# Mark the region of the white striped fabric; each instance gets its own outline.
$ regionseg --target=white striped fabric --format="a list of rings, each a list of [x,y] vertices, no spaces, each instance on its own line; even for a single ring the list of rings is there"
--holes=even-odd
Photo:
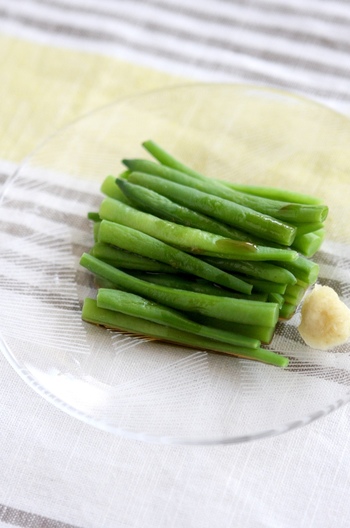
[[[349,475],[350,414],[347,407],[312,425],[283,436],[247,444],[211,448],[150,445],[113,436],[86,425],[57,409],[28,388],[1,356],[0,368],[0,527],[53,528],[348,528],[350,511],[348,503]],[[305,95],[350,115],[350,4],[347,0],[130,0],[0,0],[0,33],[46,46],[86,52],[194,80],[268,85]],[[45,330],[48,310],[60,310],[66,330],[64,337],[68,351],[75,352],[85,337],[70,331],[72,309],[77,301],[72,292],[72,276],[67,272],[66,289],[50,291],[50,261],[41,269],[40,252],[49,249],[50,257],[60,259],[62,267],[70,267],[65,244],[70,243],[70,258],[78,259],[90,234],[82,220],[87,209],[97,206],[97,186],[92,190],[76,184],[72,209],[71,187],[63,180],[54,184],[27,178],[21,195],[0,210],[1,247],[7,249],[0,254],[1,323],[12,335],[17,329],[15,322],[27,315],[29,342],[36,346],[45,338],[54,349],[54,334]],[[348,256],[339,257],[335,247],[327,246],[323,253],[323,279],[332,285],[334,267],[338,269],[339,277],[350,272]],[[296,375],[326,380],[330,369],[294,359],[291,371]],[[117,398],[125,404],[145,383],[148,398],[153,401],[152,375],[123,388]],[[56,229],[48,240],[41,225],[53,225],[60,215],[65,215],[68,223],[74,226],[72,241],[64,240],[65,234]],[[18,167],[14,162],[0,159],[0,191]],[[241,383],[248,393],[259,385],[251,383],[253,367],[248,362],[243,369]],[[115,338],[116,355],[136,345],[129,337]],[[205,360],[194,353],[188,363],[179,361],[179,369],[192,375],[191,363]],[[294,326],[288,336],[277,335],[286,348],[299,337]],[[338,364],[339,383],[349,386],[348,373]],[[18,97],[18,119],[26,113],[26,101]],[[4,100],[7,94],[1,91],[6,64],[0,68],[0,97]],[[36,306],[25,301],[26,294],[35,289]],[[41,333],[36,332],[30,323],[42,317]],[[16,246],[19,231],[26,234],[26,245]],[[18,315],[16,311],[16,294],[25,300]],[[73,281],[82,288],[84,279],[77,271]],[[165,388],[169,382],[165,368],[161,382]],[[45,223],[37,225],[38,210]],[[45,277],[38,288],[37,281],[39,274]],[[62,327],[57,327],[57,334],[62,340]],[[13,274],[20,270],[21,280]]]
[[[59,45],[94,50],[175,73],[199,79],[214,81],[254,82],[289,89],[318,99],[346,111],[350,104],[350,17],[346,2],[295,2],[289,5],[274,1],[236,2],[221,0],[209,0],[191,5],[183,0],[177,2],[153,0],[110,1],[104,0],[97,3],[90,0],[16,0],[12,2],[0,0],[0,17],[2,28],[11,33],[20,33],[43,42],[48,38]]]

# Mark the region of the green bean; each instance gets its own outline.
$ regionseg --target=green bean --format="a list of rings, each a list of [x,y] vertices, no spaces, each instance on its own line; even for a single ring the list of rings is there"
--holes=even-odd
[[[91,298],[86,298],[83,305],[82,316],[83,320],[91,323],[126,332],[131,333],[151,339],[154,338],[199,349],[220,352],[242,358],[259,361],[269,364],[284,368],[288,366],[289,360],[285,357],[268,350],[260,348],[255,349],[240,347],[213,340],[171,328],[138,318],[103,309],[97,307],[97,302]]]
[[[302,256],[299,256],[295,261],[291,262],[281,262],[275,263],[280,267],[285,269],[289,271],[299,280],[303,282],[308,285],[312,285],[316,282],[319,272],[319,266],[317,263]]]
[[[100,189],[103,194],[109,197],[120,201],[126,204],[131,205],[131,203],[117,185],[115,176],[109,175],[104,180],[102,184]],[[131,171],[126,171],[119,176],[120,178],[125,175]]]
[[[308,287],[307,285],[304,286],[297,284],[293,285],[287,285],[284,295],[285,302],[296,305],[300,302],[304,295]]]
[[[102,220],[101,219],[98,212],[88,212],[87,217],[90,220],[94,222],[98,222]]]
[[[308,205],[319,205],[323,203],[322,199],[302,193],[273,187],[247,185],[228,182],[221,180],[217,180],[221,183],[233,189],[243,192],[270,199],[279,200]],[[200,180],[206,180],[205,176],[184,164],[161,147],[155,142],[151,140],[148,140],[143,143],[143,147],[157,160],[162,164],[169,167],[182,172]]]
[[[185,291],[149,283],[136,278],[95,258],[91,255],[84,253],[80,261],[81,265],[96,275],[112,281],[119,288],[138,295],[144,296],[149,299],[182,311],[196,312],[230,321],[254,325],[258,323],[263,326],[272,326],[277,323],[279,312],[278,305],[274,303],[270,303],[210,295],[199,293]]]
[[[137,254],[117,248],[113,246],[99,242],[96,242],[90,251],[93,256],[110,264],[116,267],[127,269],[153,272],[176,273],[176,271],[173,267]]]
[[[222,183],[230,188],[246,193],[251,194],[265,198],[277,200],[287,201],[293,203],[303,204],[308,205],[319,205],[323,204],[323,200],[313,196],[306,194],[298,192],[285,189],[268,186],[257,186],[242,184],[235,183],[219,180]]]
[[[206,178],[202,174],[187,166],[181,162],[169,153],[167,152],[155,142],[151,140],[148,140],[142,143],[142,145],[151,155],[163,165],[167,166],[187,174],[193,177],[201,180]]]
[[[191,319],[197,322],[213,327],[219,328],[230,331],[239,332],[240,334],[255,338],[265,344],[269,344],[274,336],[275,326],[263,326],[255,324],[256,325],[250,325],[239,323],[230,322],[212,317],[205,316],[201,314],[191,314]]]
[[[197,313],[192,313],[188,315],[193,321],[213,327],[235,332],[258,340],[265,344],[271,343],[275,328],[274,326],[269,327],[257,325],[251,325],[226,321],[219,319],[202,315]],[[117,287],[110,281],[97,276],[97,286],[100,288],[105,288],[114,289]],[[255,299],[267,301],[267,293],[266,298],[260,299]],[[170,283],[168,287],[177,287]],[[147,280],[145,277],[143,280]],[[147,275],[146,273],[142,275]],[[137,275],[138,278],[141,278]]]
[[[286,294],[283,296],[284,298],[285,303],[291,304],[297,306],[301,301],[304,295],[306,290],[302,290],[304,291],[297,296],[297,297],[290,295]]]
[[[264,241],[247,233],[202,214],[180,205],[162,195],[144,187],[134,184],[129,184],[128,186],[124,185],[123,192],[133,205],[144,211],[179,224],[196,228],[229,238],[244,241],[262,245]]]
[[[309,205],[292,203],[284,201],[271,200],[250,194],[243,193],[230,188],[215,180],[208,178],[203,180],[192,177],[185,173],[147,160],[134,159],[122,161],[132,172],[139,172],[157,176],[185,186],[191,188],[231,201],[235,203],[286,222],[302,223],[307,222],[322,222],[326,219],[328,212],[328,207],[325,205]]]
[[[219,296],[230,297],[253,300],[266,301],[267,299],[267,294],[260,293],[256,293],[248,295],[234,292],[225,288],[219,287],[211,282],[191,276],[190,278],[176,275],[169,275],[169,273],[144,273],[132,272],[131,274],[142,280],[161,285],[168,286],[173,288]]]
[[[314,256],[316,252],[320,249],[324,240],[325,234],[325,229],[319,229],[319,230],[296,236],[293,243],[291,247],[295,250],[299,252],[306,257],[310,258],[310,257]]]
[[[298,256],[297,252],[287,249],[271,248],[264,246],[257,246],[247,242],[237,241],[194,228],[179,225],[159,218],[151,214],[142,212],[111,198],[105,198],[101,204],[99,212],[102,219],[108,220],[137,230],[178,248],[182,250],[196,254],[215,256],[223,258],[250,260],[275,260],[288,261],[295,260]],[[121,188],[130,185],[126,182],[120,182]]]
[[[226,254],[231,258],[243,258],[245,255],[248,259],[253,254],[259,257],[258,252],[255,245],[222,237],[208,232],[193,228],[176,224],[159,218],[153,215],[139,211],[120,202],[107,197],[101,204],[99,213],[102,219],[108,220],[137,230],[154,237],[185,251],[190,251],[197,254],[213,254],[219,255]],[[119,183],[121,188],[127,187],[132,184],[121,181]],[[286,253],[288,260],[290,254],[293,258],[295,254],[291,253],[285,249],[282,254]]]
[[[167,264],[178,270],[195,275],[239,292],[246,294],[250,294],[252,290],[252,286],[242,280],[203,261],[198,258],[177,249],[155,238],[131,228],[123,226],[110,221],[102,220],[99,234],[99,241],[114,245],[120,248]]]
[[[323,222],[316,222],[314,223],[295,224],[296,230],[296,237],[299,236],[309,233],[317,231],[325,226]]]
[[[280,294],[272,292],[271,291],[268,295],[268,301],[271,302],[277,303],[280,309],[281,309],[285,301],[284,297]]]
[[[101,222],[102,221],[95,221],[93,225],[93,234],[94,242],[97,242],[99,237],[99,233]]]
[[[280,318],[288,320],[289,319],[294,315],[297,307],[297,305],[284,302],[284,303],[280,310]]]
[[[246,281],[253,286],[253,292],[258,292],[275,293],[283,295],[286,290],[287,284],[283,284],[270,281],[261,279],[256,279],[242,275],[241,278]]]
[[[154,176],[142,173],[133,172],[128,177],[128,181],[143,186],[161,194],[181,205],[215,218],[223,222],[248,232],[261,238],[287,246],[291,245],[294,239],[296,232],[296,228],[271,217],[225,199],[194,189],[190,193],[188,187]]]
[[[204,257],[202,260],[209,263],[218,268],[230,272],[239,273],[245,275],[281,284],[295,284],[297,280],[293,273],[283,267],[267,262],[260,262],[238,261],[233,260]]]
[[[98,292],[97,297],[97,306],[102,308],[111,310],[157,323],[198,335],[238,346],[250,348],[256,348],[260,345],[260,341],[240,334],[203,325],[194,322],[180,312],[168,307],[134,294],[118,290],[113,290],[101,288]]]

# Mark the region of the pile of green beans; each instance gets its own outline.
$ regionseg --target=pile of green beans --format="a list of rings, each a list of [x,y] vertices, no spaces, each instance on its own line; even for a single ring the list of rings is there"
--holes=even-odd
[[[289,359],[264,347],[272,340],[278,322],[293,315],[305,292],[318,278],[319,266],[310,259],[320,247],[325,235],[324,223],[328,213],[328,207],[315,197],[274,188],[239,185],[209,178],[186,166],[153,141],[147,141],[142,145],[155,160],[141,159],[122,160],[127,169],[117,177],[107,176],[100,188],[104,196],[98,212],[89,212],[88,217],[93,223],[94,243],[89,253],[82,254],[80,264],[95,275],[98,288],[96,299],[86,297],[81,315],[84,321],[120,331],[191,347],[224,353],[285,368]]]

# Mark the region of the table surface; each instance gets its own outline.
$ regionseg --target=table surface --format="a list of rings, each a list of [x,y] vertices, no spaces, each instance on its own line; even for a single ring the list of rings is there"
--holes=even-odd
[[[79,116],[119,97],[161,87],[196,81],[247,83],[277,87],[309,97],[350,116],[350,4],[344,0],[287,0],[204,0],[196,4],[181,0],[104,0],[97,2],[90,0],[0,0],[0,185],[15,170],[21,160],[48,134]],[[123,439],[95,429],[65,414],[51,405],[25,385],[1,354],[0,361],[0,527],[62,528],[66,527],[97,528],[217,528],[348,527],[350,522],[348,494],[350,482],[350,407],[346,406],[316,422],[278,437],[232,446],[201,447],[154,445]]]

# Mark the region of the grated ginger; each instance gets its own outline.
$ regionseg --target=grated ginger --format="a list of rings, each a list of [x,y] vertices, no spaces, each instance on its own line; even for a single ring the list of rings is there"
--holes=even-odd
[[[310,347],[322,350],[328,350],[338,345],[345,343],[350,337],[350,310],[339,298],[336,292],[330,287],[316,285],[312,291],[306,296],[301,309],[301,323],[298,329],[301,336]]]

